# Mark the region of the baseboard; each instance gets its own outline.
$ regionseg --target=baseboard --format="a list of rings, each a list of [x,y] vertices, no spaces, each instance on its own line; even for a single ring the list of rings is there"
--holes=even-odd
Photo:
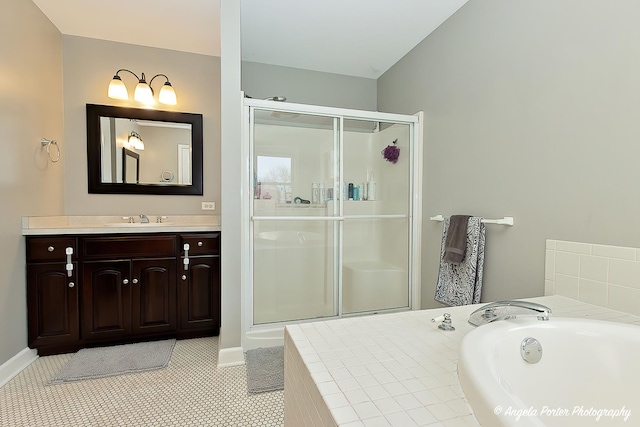
[[[0,366],[0,387],[4,386],[9,381],[38,358],[37,350],[25,348]]]
[[[233,348],[220,349],[218,357],[218,367],[224,367],[241,365],[245,363],[244,354],[242,347],[231,347]]]

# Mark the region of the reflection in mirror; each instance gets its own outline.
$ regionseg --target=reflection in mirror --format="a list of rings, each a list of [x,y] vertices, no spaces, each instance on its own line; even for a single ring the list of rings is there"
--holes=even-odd
[[[122,180],[121,182],[129,184],[135,184],[139,183],[139,159],[140,157],[138,153],[132,151],[125,148],[122,151]]]
[[[172,194],[202,194],[202,115],[95,105],[87,104],[88,157],[89,165],[89,193]]]
[[[123,165],[117,160],[123,158],[121,153],[126,150],[137,154],[139,165],[139,181],[133,183],[176,185],[191,183],[191,124],[185,123],[162,122],[110,117],[100,117],[101,129],[101,143],[102,183],[109,183],[127,182],[120,179],[122,175]],[[166,180],[162,174],[168,171],[174,174],[180,169],[179,180]]]

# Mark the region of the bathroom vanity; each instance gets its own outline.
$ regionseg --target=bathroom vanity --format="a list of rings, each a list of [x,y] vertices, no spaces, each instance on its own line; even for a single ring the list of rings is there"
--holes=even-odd
[[[122,224],[121,228],[117,227],[82,226],[40,229],[27,228],[26,237],[28,327],[28,344],[42,355],[67,352],[86,347],[164,338],[188,338],[220,334],[220,226],[136,225]]]

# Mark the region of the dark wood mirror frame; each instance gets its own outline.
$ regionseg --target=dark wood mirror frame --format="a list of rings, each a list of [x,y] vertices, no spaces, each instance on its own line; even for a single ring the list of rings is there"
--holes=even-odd
[[[109,194],[145,194],[168,195],[203,195],[203,118],[201,114],[184,113],[122,107],[86,104],[87,122],[88,189],[88,193]],[[114,183],[106,183],[101,181],[101,140],[100,117],[128,118],[133,119],[185,123],[191,124],[192,178],[192,185],[138,184]]]

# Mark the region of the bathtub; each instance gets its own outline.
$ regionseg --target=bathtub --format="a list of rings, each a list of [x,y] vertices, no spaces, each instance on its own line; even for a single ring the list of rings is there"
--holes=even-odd
[[[343,313],[353,313],[380,310],[384,309],[408,307],[408,283],[406,270],[382,261],[358,261],[354,262],[344,262],[343,267]]]
[[[260,329],[255,329],[244,333],[242,339],[242,348],[244,352],[257,348],[279,346],[284,345],[284,326],[280,326],[276,327],[272,327]]]
[[[269,241],[273,241],[293,243],[304,244],[308,242],[313,242],[324,241],[324,236],[318,233],[306,231],[284,230],[279,230],[277,231],[266,231],[257,233],[256,238]]]
[[[640,424],[640,327],[610,322],[552,317],[549,321],[540,321],[533,318],[521,318],[499,321],[479,327],[468,333],[461,342],[458,363],[458,374],[463,391],[479,422],[484,426],[512,426],[517,427],[544,426],[582,427],[587,426],[636,426]],[[519,349],[525,337],[534,337],[542,346],[542,357],[539,362],[532,364],[525,361]]]

